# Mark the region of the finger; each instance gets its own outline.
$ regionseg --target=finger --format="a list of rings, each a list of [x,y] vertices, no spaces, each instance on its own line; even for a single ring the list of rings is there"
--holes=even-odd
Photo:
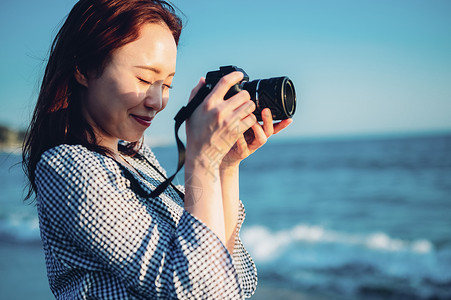
[[[238,83],[243,79],[244,75],[243,73],[236,71],[226,75],[220,79],[213,89],[210,95],[215,95],[221,99],[224,99],[225,96],[232,86]]]
[[[252,126],[252,129],[254,133],[254,139],[250,145],[248,145],[249,149],[252,151],[254,151],[259,148],[266,143],[267,139],[266,133],[265,132],[263,128],[260,124],[257,123]]]
[[[274,134],[276,134],[290,125],[293,121],[292,119],[286,119],[276,124],[274,124]]]
[[[255,124],[257,123],[256,117],[252,114],[242,120],[238,120],[230,124],[229,125],[229,130],[226,132],[227,136],[223,136],[224,141],[226,139],[232,141],[233,141],[232,144],[236,144],[240,137]]]
[[[245,90],[242,90],[233,96],[222,103],[222,109],[224,110],[233,111],[245,103],[250,102],[252,102],[250,96],[249,92]]]
[[[198,92],[205,84],[206,82],[204,77],[201,77],[197,85],[192,89],[189,99],[190,102]]]
[[[245,132],[256,124],[258,125],[255,115],[251,114],[248,115],[248,116],[239,121],[238,125],[239,129],[239,134],[244,134],[244,132]]]
[[[263,128],[266,135],[266,137],[270,137],[274,132],[274,127],[272,115],[271,111],[269,108],[265,108],[261,113],[263,122]]]
[[[243,134],[241,134],[236,143],[236,149],[238,153],[246,153],[248,150],[247,146],[247,142]]]
[[[218,108],[222,115],[225,116],[224,118],[233,123],[234,122],[240,121],[248,116],[252,114],[256,107],[254,102],[250,100],[250,94],[246,91],[241,91],[226,101],[219,104]]]
[[[221,110],[226,114],[230,114],[232,119],[234,118],[241,120],[254,112],[256,107],[254,102],[250,100],[249,92],[243,91],[233,97],[238,96],[229,103],[229,100],[224,102],[221,106]]]

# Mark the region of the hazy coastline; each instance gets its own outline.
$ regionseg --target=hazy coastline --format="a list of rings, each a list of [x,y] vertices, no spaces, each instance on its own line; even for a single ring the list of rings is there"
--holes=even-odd
[[[25,131],[23,130],[19,130],[2,125],[0,125],[0,152],[15,153],[20,153],[22,144],[25,136]]]

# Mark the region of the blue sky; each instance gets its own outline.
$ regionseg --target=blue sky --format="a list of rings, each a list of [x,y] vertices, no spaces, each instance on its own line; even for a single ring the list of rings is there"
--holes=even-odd
[[[298,96],[298,108],[292,125],[281,136],[286,137],[294,136],[309,137],[387,134],[444,131],[451,131],[451,17],[451,1],[386,0],[370,1],[365,0],[275,1],[238,1],[178,0],[173,2],[185,15],[186,26],[180,41],[176,75],[169,105],[152,124],[148,134],[151,138],[173,140],[173,116],[186,101],[191,89],[204,74],[221,66],[233,64],[242,67],[254,79],[287,75],[294,81]],[[76,1],[70,0],[22,0],[1,0],[0,5],[0,31],[2,39],[0,50],[0,123],[16,127],[25,127],[30,117],[38,91],[39,80],[51,41],[63,19]]]

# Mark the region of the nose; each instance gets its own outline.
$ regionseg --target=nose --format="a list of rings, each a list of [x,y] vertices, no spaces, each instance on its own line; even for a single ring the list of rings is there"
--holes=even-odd
[[[144,106],[149,109],[157,111],[157,112],[163,109],[163,95],[161,87],[157,85],[151,85],[147,91],[145,95],[144,102]]]

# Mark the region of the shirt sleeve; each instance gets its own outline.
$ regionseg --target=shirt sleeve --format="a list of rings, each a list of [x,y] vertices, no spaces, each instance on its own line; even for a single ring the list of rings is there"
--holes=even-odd
[[[236,270],[239,278],[241,287],[246,298],[251,297],[255,292],[257,285],[258,278],[257,275],[257,270],[254,262],[252,258],[245,248],[240,238],[239,234],[243,223],[245,218],[245,211],[244,206],[241,199],[239,205],[239,210],[238,221],[236,231],[235,241],[233,253],[233,259]]]
[[[50,150],[44,153],[35,171],[39,210],[43,217],[51,221],[52,228],[41,228],[41,232],[64,232],[67,239],[55,248],[53,253],[68,269],[80,269],[95,272],[112,272],[131,291],[146,298],[183,299],[242,299],[244,295],[241,285],[244,281],[246,291],[249,274],[246,270],[249,260],[238,238],[236,244],[237,250],[233,259],[217,237],[208,227],[185,210],[175,225],[161,217],[160,208],[146,205],[146,201],[135,194],[130,187],[130,182],[121,176],[115,163],[80,146],[69,146],[65,145]]]

